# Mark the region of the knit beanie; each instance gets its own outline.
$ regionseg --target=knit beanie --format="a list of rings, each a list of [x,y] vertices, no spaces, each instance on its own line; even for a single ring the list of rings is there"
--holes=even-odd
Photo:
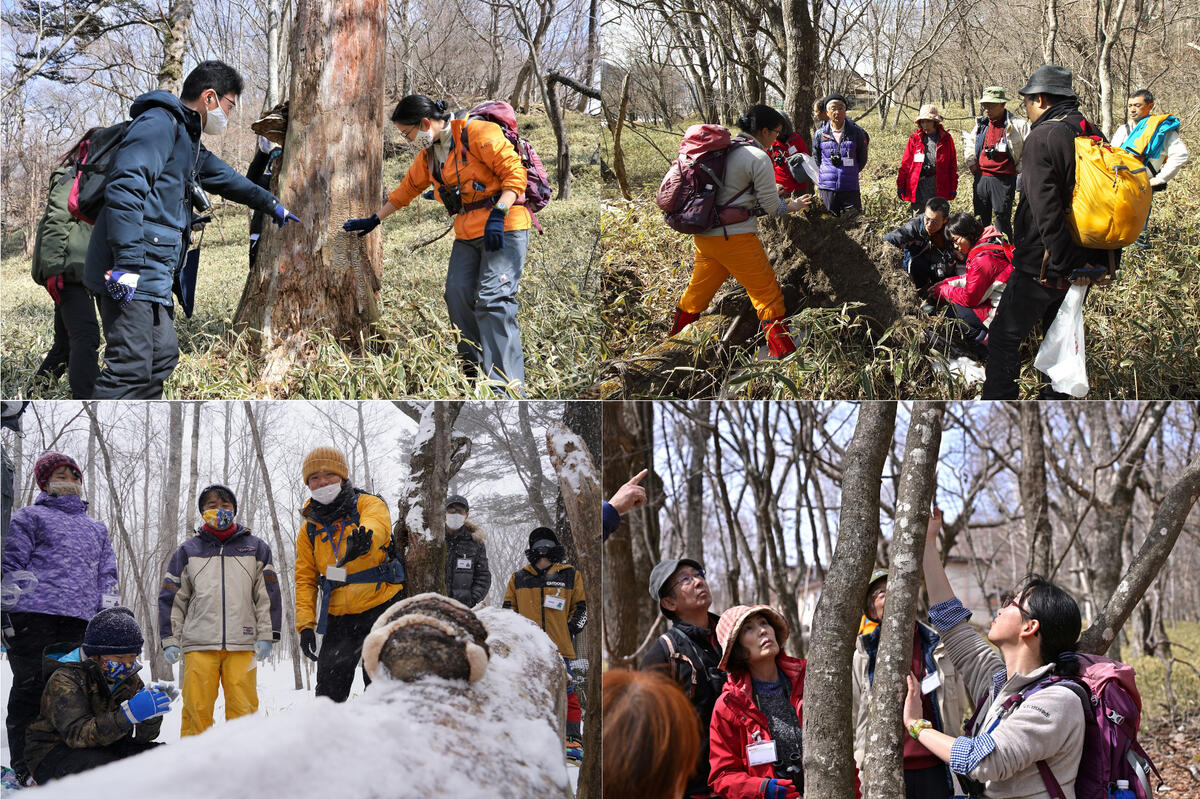
[[[233,505],[233,510],[236,515],[238,504],[237,499],[232,490],[225,486],[220,484],[213,484],[201,490],[198,500],[198,510],[203,512],[205,502],[207,495],[213,492],[217,493],[218,497],[227,501]]]
[[[86,628],[82,645],[83,652],[86,656],[136,654],[141,652],[144,640],[133,613],[128,607],[116,606],[101,611],[92,618]]]
[[[560,545],[558,538],[552,529],[547,527],[537,527],[529,534],[528,545],[532,549],[538,542],[549,540],[555,545]]]
[[[334,447],[316,447],[304,459],[302,467],[302,479],[307,485],[308,479],[315,473],[323,470],[339,475],[343,480],[348,479],[348,469],[344,454]]]
[[[69,456],[56,452],[47,452],[36,461],[34,468],[35,479],[38,488],[44,490],[52,473],[61,466],[67,466],[73,471],[77,479],[82,480],[82,473],[76,462]]]

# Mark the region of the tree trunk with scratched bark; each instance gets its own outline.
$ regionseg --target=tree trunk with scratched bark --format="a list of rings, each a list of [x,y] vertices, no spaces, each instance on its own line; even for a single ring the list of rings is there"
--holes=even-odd
[[[382,268],[382,237],[377,232],[363,237],[340,229],[346,219],[372,214],[380,205],[382,194],[382,135],[386,112],[382,102],[385,58],[386,0],[299,0],[291,43],[288,128],[279,172],[277,197],[300,221],[284,228],[264,227],[255,268],[251,269],[235,318],[238,328],[258,331],[257,343],[264,355],[263,381],[280,382],[292,365],[316,354],[307,345],[311,332],[323,331],[352,346],[360,342],[378,316]]]

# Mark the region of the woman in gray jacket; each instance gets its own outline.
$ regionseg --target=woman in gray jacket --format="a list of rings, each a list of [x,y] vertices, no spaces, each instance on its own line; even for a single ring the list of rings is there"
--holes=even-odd
[[[1075,677],[1079,666],[1072,656],[1081,628],[1081,616],[1075,600],[1055,584],[1036,578],[1029,579],[1013,594],[1004,597],[986,638],[999,649],[999,656],[967,622],[971,614],[954,595],[937,552],[936,539],[941,527],[941,512],[935,508],[929,522],[923,568],[930,602],[930,619],[941,635],[949,657],[964,678],[973,706],[986,698],[987,704],[970,736],[955,737],[932,729],[921,713],[920,685],[911,677],[902,720],[914,739],[947,764],[960,779],[981,783],[986,795],[1011,799],[1046,799],[1050,796],[1039,769],[1040,761],[1046,764],[1068,799],[1074,799],[1074,788],[1084,741],[1085,727],[1082,699],[1069,681],[1038,685],[1051,676]],[[1009,697],[1020,694],[1024,700],[1010,703]]]

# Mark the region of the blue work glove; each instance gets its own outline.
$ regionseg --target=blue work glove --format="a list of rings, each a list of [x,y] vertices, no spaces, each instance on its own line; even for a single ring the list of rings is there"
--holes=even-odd
[[[348,232],[359,231],[359,237],[363,237],[375,229],[381,224],[381,220],[377,214],[373,214],[370,218],[356,218],[346,221],[343,225],[343,229]]]
[[[505,212],[497,208],[493,208],[488,217],[484,230],[484,249],[491,252],[501,250],[504,245],[504,238]]]
[[[169,646],[164,649],[164,656],[168,664],[173,665],[179,661],[182,656],[181,648],[177,646]]]
[[[319,657],[316,648],[316,636],[314,628],[306,628],[300,632],[300,647],[303,654],[311,660],[317,661]]]
[[[791,780],[782,780],[772,779],[767,781],[764,791],[764,799],[788,799],[789,796],[796,797],[798,795]]]
[[[121,703],[121,709],[131,723],[137,724],[166,713],[170,708],[171,697],[160,689],[151,687],[141,690],[131,698]]]
[[[286,225],[291,221],[300,222],[299,218],[291,213],[283,206],[277,203],[273,210],[273,221],[277,226],[282,227]]]
[[[134,272],[128,272],[114,268],[106,273],[105,289],[122,308],[132,301],[139,279],[139,274]]]
[[[270,654],[273,648],[273,643],[269,641],[260,640],[255,642],[254,646],[255,656],[257,660],[262,661],[266,659]]]

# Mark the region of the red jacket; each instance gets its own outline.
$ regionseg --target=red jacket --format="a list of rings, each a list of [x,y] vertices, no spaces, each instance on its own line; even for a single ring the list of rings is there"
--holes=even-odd
[[[948,200],[954,199],[957,193],[958,176],[956,152],[954,138],[940,123],[938,127],[939,135],[936,151],[935,171],[936,185],[936,195]],[[910,202],[916,202],[916,192],[922,164],[915,161],[915,155],[924,151],[923,133],[919,127],[908,140],[897,178],[897,186],[900,199]]]
[[[773,161],[776,181],[779,187],[783,189],[788,194],[802,194],[811,191],[811,185],[807,182],[800,183],[795,180],[787,163],[789,157],[798,153],[808,154],[810,151],[802,136],[797,133],[793,133],[784,144],[778,141],[773,142],[768,152]]]
[[[775,778],[773,764],[750,765],[747,761],[747,744],[771,739],[767,718],[754,703],[752,681],[748,671],[729,674],[722,693],[715,704],[710,725],[710,787],[724,799],[758,799],[762,797],[768,780]],[[781,654],[775,659],[780,672],[788,678],[792,686],[791,701],[801,724],[806,661]]]
[[[1004,242],[1003,235],[993,226],[989,226],[984,232],[979,242],[970,251],[967,258],[965,275],[949,278],[933,286],[933,293],[947,302],[971,308],[985,326],[989,326],[1004,287],[1013,269],[1011,260],[1012,246]]]

